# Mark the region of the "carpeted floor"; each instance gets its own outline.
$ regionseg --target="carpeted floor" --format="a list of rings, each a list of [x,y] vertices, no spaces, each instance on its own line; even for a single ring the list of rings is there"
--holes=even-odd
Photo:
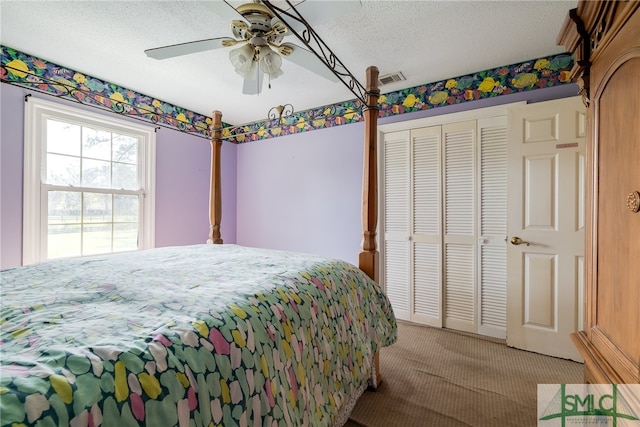
[[[398,343],[381,350],[380,365],[383,382],[377,391],[366,391],[357,403],[346,426],[350,427],[435,426],[485,426],[489,427],[524,426],[535,426],[537,417],[537,384],[582,383],[582,364],[506,347],[503,341],[483,338],[450,330],[427,327],[399,321]]]

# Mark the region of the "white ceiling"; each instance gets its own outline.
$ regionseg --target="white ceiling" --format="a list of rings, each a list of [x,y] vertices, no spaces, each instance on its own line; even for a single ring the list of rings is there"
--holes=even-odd
[[[231,36],[229,24],[212,11],[212,1],[20,1],[0,0],[1,24],[0,43],[48,61],[206,115],[215,109],[222,111],[225,123],[237,124],[265,120],[270,107],[288,103],[298,111],[353,99],[354,95],[341,83],[332,83],[307,70],[285,60],[283,66],[284,75],[272,81],[271,89],[264,88],[260,95],[242,95],[242,78],[235,73],[228,59],[228,48],[158,61],[147,57],[144,49],[208,38]],[[576,6],[576,1],[557,0],[553,1],[400,1],[362,0],[361,8],[357,12],[314,23],[314,17],[305,17],[335,54],[363,85],[366,66],[376,65],[382,75],[400,70],[408,80],[380,87],[383,93],[564,52],[563,48],[554,43],[567,12]],[[329,10],[336,5],[332,1],[305,0],[325,3]],[[293,35],[284,40],[301,44]],[[244,2],[232,1],[234,7]]]

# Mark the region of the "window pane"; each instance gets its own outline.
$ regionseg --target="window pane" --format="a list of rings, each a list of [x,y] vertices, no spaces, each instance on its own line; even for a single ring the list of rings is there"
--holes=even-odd
[[[42,208],[23,212],[28,223],[36,225],[23,229],[24,263],[30,264],[41,260],[136,249],[153,246],[154,233],[151,229],[155,212],[146,209],[147,198],[140,193],[146,192],[151,204],[155,190],[149,187],[154,182],[155,160],[147,165],[147,160],[155,158],[155,136],[150,126],[140,126],[128,120],[122,120],[112,115],[95,114],[63,104],[51,105],[43,100],[32,98],[33,102],[25,103],[25,126],[35,131],[25,134],[24,148],[39,155],[23,159],[29,169],[34,171],[36,179],[25,180],[24,197],[28,206],[41,206]]]
[[[112,160],[115,162],[137,164],[138,158],[138,138],[122,135],[113,134],[113,156]]]
[[[114,224],[113,247],[113,252],[117,251],[134,250],[138,249],[138,222],[134,223],[122,223]]]
[[[114,209],[113,222],[131,222],[138,223],[139,197],[136,195],[114,195]]]
[[[112,194],[92,193],[84,193],[84,208],[83,215],[84,213],[83,223],[94,223],[98,222],[103,223],[112,221]]]
[[[79,224],[70,224],[68,225],[50,225],[48,228],[48,249],[47,257],[50,259],[55,258],[77,256],[81,256],[81,229]]]
[[[82,137],[83,146],[82,157],[104,160],[111,160],[111,133],[90,128],[83,127],[83,139]]]
[[[48,119],[47,122],[47,133],[46,142],[47,152],[53,153],[73,155],[74,156],[80,156],[80,126],[61,122],[59,121]]]
[[[113,163],[113,183],[112,188],[121,189],[134,190],[138,189],[137,167],[136,165],[132,165],[117,163]]]
[[[87,160],[89,159],[83,161],[82,166],[82,186],[86,187],[103,188],[110,188],[110,184],[111,162],[96,160]]]
[[[111,252],[111,237],[112,226],[111,222],[106,224],[85,224],[83,227],[83,255],[87,255],[107,253]]]
[[[48,222],[50,225],[55,224],[77,224],[81,222],[81,193],[77,192],[53,191],[48,191]]]
[[[46,183],[54,185],[67,185],[80,186],[80,158],[54,154],[47,154],[47,166]]]

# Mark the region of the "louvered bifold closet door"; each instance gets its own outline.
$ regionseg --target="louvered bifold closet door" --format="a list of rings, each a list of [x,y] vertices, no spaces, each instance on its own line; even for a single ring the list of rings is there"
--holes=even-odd
[[[478,160],[479,176],[479,204],[478,208],[480,228],[478,270],[479,283],[478,296],[478,333],[500,338],[506,338],[506,306],[507,262],[506,256],[507,218],[507,125],[506,116],[478,120],[477,132],[479,141],[477,145],[480,151]]]
[[[413,302],[411,320],[439,327],[442,327],[441,304],[442,273],[441,267],[441,126],[435,126],[411,130],[411,151],[412,181],[411,185],[413,206],[411,219],[412,227],[412,282]]]
[[[444,151],[444,268],[444,300],[445,311],[444,326],[455,329],[472,332],[476,332],[475,241],[474,227],[475,211],[475,156],[474,147],[476,135],[476,120],[445,125],[442,128]]]
[[[383,205],[382,220],[384,225],[383,268],[382,275],[386,292],[397,318],[406,320],[410,320],[410,243],[409,239],[410,231],[409,223],[410,201],[410,163],[409,159],[410,131],[406,130],[384,134],[382,139],[383,151],[382,171],[383,175]]]

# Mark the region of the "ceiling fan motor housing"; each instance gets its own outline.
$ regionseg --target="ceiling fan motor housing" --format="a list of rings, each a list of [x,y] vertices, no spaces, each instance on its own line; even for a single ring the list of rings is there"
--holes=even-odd
[[[231,28],[233,34],[235,38],[250,42],[253,46],[258,47],[269,44],[279,46],[288,30],[284,24],[277,20],[273,22],[274,15],[262,4],[257,2],[240,5],[237,10],[249,24],[242,21],[232,21]]]
[[[248,3],[238,7],[237,11],[250,23],[249,30],[254,33],[265,33],[271,30],[271,22],[273,15],[265,6],[259,3]]]

